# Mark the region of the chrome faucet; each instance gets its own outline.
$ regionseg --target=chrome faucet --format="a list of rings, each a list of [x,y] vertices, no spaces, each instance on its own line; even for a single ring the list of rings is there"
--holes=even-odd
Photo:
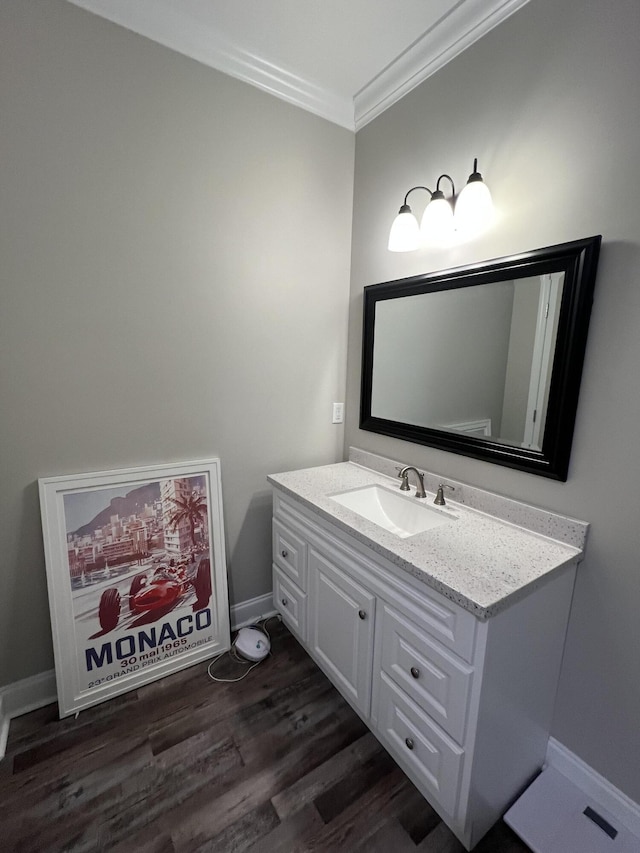
[[[407,491],[410,489],[408,477],[409,477],[409,473],[413,471],[416,475],[418,481],[415,498],[425,498],[426,494],[424,486],[424,474],[420,472],[413,466],[406,466],[399,470],[399,477],[402,481],[400,486],[400,490]]]

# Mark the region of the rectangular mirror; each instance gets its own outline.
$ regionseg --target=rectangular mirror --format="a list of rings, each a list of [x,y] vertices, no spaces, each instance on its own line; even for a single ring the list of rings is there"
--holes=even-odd
[[[364,336],[360,428],[517,468],[566,481],[601,236],[589,238],[480,264],[373,285],[364,289]]]

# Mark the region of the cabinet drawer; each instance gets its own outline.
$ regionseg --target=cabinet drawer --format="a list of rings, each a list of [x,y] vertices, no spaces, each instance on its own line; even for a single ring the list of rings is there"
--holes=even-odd
[[[297,585],[303,591],[307,591],[307,546],[305,540],[298,534],[276,519],[273,519],[273,534],[272,538],[273,560]]]
[[[435,801],[451,816],[455,817],[464,755],[464,751],[442,731],[437,725],[382,674],[380,684],[378,712],[378,733],[391,753],[406,771],[426,798]]]
[[[410,619],[416,626],[428,633],[439,643],[469,663],[473,660],[477,619],[472,614],[435,591],[424,588],[420,589],[403,585],[404,589],[396,582],[396,589],[382,592],[382,596],[400,612]]]
[[[274,605],[285,623],[302,641],[306,643],[306,619],[307,595],[301,590],[280,570],[278,566],[273,565],[273,597]]]
[[[473,668],[465,664],[428,635],[385,603],[381,614],[382,624],[380,646],[380,665],[382,670],[400,687],[449,734],[459,743],[463,742],[466,725],[473,672]]]

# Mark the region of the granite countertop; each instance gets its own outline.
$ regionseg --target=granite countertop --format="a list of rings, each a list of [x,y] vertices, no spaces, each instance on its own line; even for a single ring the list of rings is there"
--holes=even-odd
[[[582,557],[581,549],[447,499],[447,509],[455,518],[449,523],[404,539],[367,520],[331,499],[331,495],[375,484],[397,489],[399,480],[349,462],[270,475],[268,479],[271,484],[352,536],[401,568],[482,619],[490,618],[540,585],[549,574]],[[432,505],[434,494],[427,491],[426,503]]]

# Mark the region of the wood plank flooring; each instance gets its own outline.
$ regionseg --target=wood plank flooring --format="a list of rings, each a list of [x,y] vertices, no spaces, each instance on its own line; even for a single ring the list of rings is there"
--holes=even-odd
[[[11,721],[6,757],[0,764],[0,852],[25,853],[91,853],[110,850],[119,853],[334,853],[464,853],[460,844],[285,628],[271,621],[273,655],[235,685],[214,683],[207,677],[206,664],[200,664],[81,713],[78,719],[58,720],[56,704]],[[476,847],[477,853],[528,853],[529,849],[501,822]],[[243,672],[241,666],[227,659],[218,662],[215,672],[228,678]]]

